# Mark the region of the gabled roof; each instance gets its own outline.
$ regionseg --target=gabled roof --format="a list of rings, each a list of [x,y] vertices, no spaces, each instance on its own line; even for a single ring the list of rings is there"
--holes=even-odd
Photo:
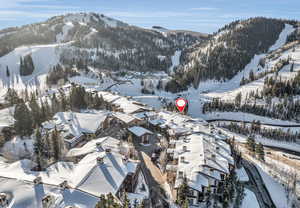
[[[122,121],[127,124],[135,120],[140,120],[140,119],[132,115],[130,115],[123,113],[118,112],[114,112],[112,115]]]
[[[139,137],[140,137],[146,134],[153,134],[153,132],[151,132],[151,131],[139,126],[135,126],[127,129],[135,135]]]
[[[54,117],[52,118],[55,120],[55,124],[59,126],[62,126],[65,131],[68,132],[76,137],[78,137],[84,133],[95,133],[98,129],[100,126],[105,120],[109,114],[108,112],[104,111],[98,111],[100,112],[92,113],[84,113],[66,112],[62,112],[56,113]]]

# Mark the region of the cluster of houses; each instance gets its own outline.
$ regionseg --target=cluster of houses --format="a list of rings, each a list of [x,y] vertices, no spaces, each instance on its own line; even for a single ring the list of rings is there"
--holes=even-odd
[[[74,204],[83,204],[87,207],[94,207],[101,195],[113,194],[116,200],[120,202],[124,199],[126,193],[134,193],[139,182],[140,172],[140,162],[128,157],[129,148],[117,139],[110,137],[103,137],[105,138],[94,139],[88,142],[81,147],[70,149],[66,155],[68,162],[61,161],[50,166],[46,171],[40,172],[31,171],[29,160],[23,160],[10,164],[3,165],[0,161],[0,171],[2,177],[8,177],[5,181],[1,181],[0,194],[0,205],[5,205],[13,203],[14,207],[41,207],[45,208],[67,206],[73,207]],[[20,190],[26,190],[26,194],[21,194]],[[10,175],[14,172],[14,176]]]
[[[74,147],[81,142],[97,137],[99,133],[112,129],[112,131],[125,131],[124,137],[118,139],[132,140],[147,144],[153,139],[162,137],[166,138],[169,144],[167,151],[167,155],[168,163],[166,169],[168,176],[169,182],[176,192],[185,179],[190,189],[189,199],[190,205],[198,205],[207,200],[209,196],[207,193],[216,193],[224,180],[234,167],[234,161],[231,155],[231,150],[229,145],[224,141],[226,137],[218,134],[204,120],[191,118],[181,114],[165,111],[161,111],[157,112],[141,103],[134,101],[129,98],[121,96],[115,93],[107,92],[94,92],[102,96],[103,100],[112,106],[112,112],[105,111],[78,113],[59,113],[54,116],[54,122],[61,129],[65,131],[64,138],[66,145],[70,148]]]
[[[67,173],[66,177],[60,175],[56,170],[37,176],[33,174],[24,178],[37,185],[41,183],[53,184],[63,189],[76,189],[97,197],[103,194],[111,193],[121,202],[125,192],[134,192],[137,185],[137,179],[140,173],[140,163],[130,157],[131,148],[122,146],[122,140],[147,144],[155,139],[165,138],[168,142],[166,171],[169,184],[176,191],[185,180],[190,190],[188,198],[191,205],[198,205],[207,200],[209,196],[207,193],[217,193],[219,187],[234,167],[234,161],[231,155],[230,146],[224,141],[226,137],[219,134],[203,120],[191,118],[182,114],[165,111],[155,111],[141,103],[115,93],[91,90],[94,93],[98,93],[106,103],[111,106],[112,111],[104,110],[88,110],[84,112],[60,112],[55,114],[52,120],[42,123],[42,133],[58,130],[65,144],[67,161],[74,161],[71,172],[69,167],[59,164],[59,172]],[[56,199],[53,195],[45,193],[42,199],[43,207],[51,207]]]

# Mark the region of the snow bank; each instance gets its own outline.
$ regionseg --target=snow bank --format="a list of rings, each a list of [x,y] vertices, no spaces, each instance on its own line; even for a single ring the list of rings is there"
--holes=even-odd
[[[259,204],[258,203],[257,199],[254,193],[248,189],[245,189],[245,196],[242,203],[241,208],[260,208]]]

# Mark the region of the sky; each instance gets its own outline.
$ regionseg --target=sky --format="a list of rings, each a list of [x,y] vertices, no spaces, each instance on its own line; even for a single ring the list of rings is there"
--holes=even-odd
[[[300,20],[300,0],[205,0],[112,0],[0,0],[0,29],[43,21],[53,16],[69,13],[82,12],[93,12],[100,13],[125,22],[129,24],[147,28],[151,28],[154,25],[165,27],[169,29],[183,29],[207,33],[211,33],[216,31],[223,26],[235,20],[258,16],[292,19]]]

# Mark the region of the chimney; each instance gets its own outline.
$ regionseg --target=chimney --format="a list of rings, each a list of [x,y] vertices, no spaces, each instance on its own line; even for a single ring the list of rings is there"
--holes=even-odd
[[[187,146],[184,145],[182,148],[183,152],[186,152],[187,150]]]
[[[178,173],[178,178],[181,179],[183,178],[183,173],[184,172],[180,171]]]
[[[106,148],[105,151],[107,153],[111,153],[111,149],[110,148]]]
[[[216,155],[214,154],[212,154],[211,157],[213,160],[216,160]]]
[[[185,158],[186,157],[182,156],[181,155],[180,160],[183,164],[185,162]]]
[[[122,159],[123,163],[126,164],[127,164],[128,160],[128,157],[127,156],[123,156]]]
[[[98,164],[104,164],[104,158],[102,157],[97,157],[97,160]]]
[[[34,182],[35,185],[43,183],[42,182],[42,178],[39,176],[35,178],[33,182]]]

